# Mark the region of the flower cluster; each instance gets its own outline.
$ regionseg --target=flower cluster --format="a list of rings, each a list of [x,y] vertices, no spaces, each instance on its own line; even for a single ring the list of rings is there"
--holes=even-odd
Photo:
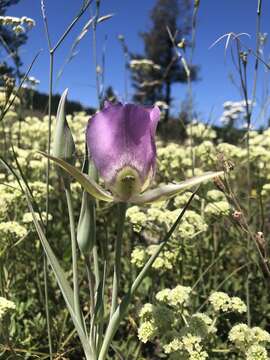
[[[249,347],[246,353],[246,359],[249,360],[268,360],[269,358],[267,352],[267,350],[263,347],[259,345],[253,345]]]
[[[207,204],[204,210],[205,214],[209,216],[217,217],[221,216],[225,216],[229,215],[231,208],[227,200],[220,200],[222,201],[211,202]]]
[[[169,210],[166,208],[166,204],[162,203],[151,205],[149,208],[145,209],[134,206],[128,209],[127,216],[130,222],[133,226],[134,231],[139,232],[143,230],[146,232],[151,232],[151,236],[155,236],[159,239],[162,239],[162,237],[175,221],[181,209]],[[196,212],[192,210],[187,210],[179,227],[174,236],[179,236],[183,239],[191,239],[197,234],[207,230],[207,225],[203,218]],[[179,205],[180,201],[183,205],[188,196],[184,195],[182,199],[178,197],[175,201],[175,204]]]
[[[226,125],[230,123],[231,122],[235,122],[239,120],[242,120],[244,116],[246,113],[246,101],[242,100],[244,101],[237,101],[239,102],[233,101],[226,101],[223,105],[224,110],[222,115],[220,119],[221,122]],[[251,100],[248,100],[248,106],[252,105],[251,104]]]
[[[178,254],[171,250],[165,250],[161,252],[161,253],[154,262],[152,266],[153,269],[161,271],[172,270],[174,265],[176,262]],[[132,251],[131,258],[131,263],[132,263],[138,268],[140,268],[144,266],[149,257],[153,254],[156,249],[158,245],[150,245],[149,247],[145,249],[144,247],[140,246],[134,247],[136,248]]]
[[[253,327],[251,328],[247,325],[242,323],[236,325],[230,330],[229,335],[229,339],[234,345],[238,349],[243,353],[246,354],[246,360],[264,360],[268,359],[268,355],[265,346],[270,343],[270,335],[267,331],[262,329],[259,327]]]
[[[176,307],[187,305],[190,296],[191,290],[191,288],[180,285],[179,285],[172,289],[166,289],[162,290],[157,293],[156,298],[158,301],[167,303],[171,306]]]
[[[0,223],[0,233],[1,241],[2,241],[4,237],[7,241],[10,238],[14,238],[17,240],[25,236],[27,233],[26,229],[18,223],[14,221],[7,221],[5,222]]]
[[[178,208],[175,210],[167,210],[165,202],[154,204],[145,209],[137,206],[130,207],[127,212],[127,217],[135,232],[141,233],[150,244],[146,247],[141,245],[135,246],[131,255],[131,261],[136,267],[141,268],[156,249],[158,245],[152,243],[161,240],[175,221],[181,210]],[[170,242],[157,258],[152,266],[153,269],[161,271],[171,270],[181,258],[181,249],[179,246],[179,238],[183,242],[184,246],[190,247],[200,233],[205,233],[208,227],[202,216],[195,211],[191,210],[187,210],[179,226],[172,236]],[[183,195],[176,198],[174,202],[178,205],[182,203],[182,207],[187,201],[189,196]]]
[[[217,135],[215,131],[212,127],[205,124],[197,120],[193,120],[190,124],[187,125],[186,130],[187,133],[192,140],[200,141],[205,140],[211,140],[215,139]]]
[[[20,34],[25,32],[35,26],[35,21],[32,19],[28,17],[24,16],[20,18],[16,17],[8,16],[0,16],[0,25],[9,26],[11,27],[13,31],[17,34]]]
[[[177,351],[178,355],[179,356],[182,352],[183,355],[186,354],[190,360],[195,360],[197,359],[204,360],[208,358],[208,354],[207,353],[203,348],[202,344],[202,340],[199,336],[195,336],[189,333],[188,334],[179,339],[175,339],[168,344],[164,346],[164,352],[167,354],[176,353]]]
[[[156,64],[151,60],[147,59],[134,59],[130,61],[130,65],[129,63],[131,69],[144,68],[158,70],[160,70],[160,66]]]
[[[231,312],[244,313],[248,310],[245,304],[240,298],[236,297],[231,297],[227,294],[223,292],[213,292],[209,298],[209,301],[213,307],[213,308],[215,312]]]
[[[10,301],[3,297],[0,297],[0,321],[8,314],[16,308],[14,302]]]
[[[32,224],[33,220],[33,216],[31,212],[27,212],[25,213],[24,213],[23,217],[22,222],[26,224]],[[42,220],[45,221],[47,217],[46,216],[46,212],[42,212],[41,215]],[[51,221],[52,219],[52,215],[50,214],[48,214],[48,221]],[[34,215],[38,218],[39,218],[39,214],[35,212]]]
[[[172,289],[163,289],[156,294],[157,303],[155,305],[148,303],[143,306],[139,314],[140,322],[140,326],[138,330],[138,337],[144,343],[154,340],[159,337],[164,353],[169,355],[171,360],[180,358],[193,360],[198,359],[208,359],[208,353],[204,346],[205,339],[213,335],[216,331],[215,322],[211,317],[204,313],[189,314],[189,308],[191,292],[191,288],[179,285]]]
[[[246,311],[246,305],[237,297],[231,297],[225,293],[218,292],[214,293],[210,296],[210,302],[212,306],[208,309],[206,313],[196,313],[192,314],[191,307],[191,288],[179,285],[172,289],[163,289],[156,294],[156,298],[157,302],[154,304],[148,303],[144,305],[139,313],[140,322],[140,326],[138,330],[138,338],[144,343],[158,341],[162,348],[165,354],[169,355],[169,360],[183,359],[192,360],[212,358],[211,347],[214,341],[218,340],[219,335],[217,325],[220,312],[225,313],[231,311],[242,313]],[[244,355],[246,360],[264,360],[268,359],[266,345],[270,343],[270,334],[259,327],[249,327],[245,324],[237,324],[230,329],[228,337],[230,341],[234,346],[233,351],[240,355]]]

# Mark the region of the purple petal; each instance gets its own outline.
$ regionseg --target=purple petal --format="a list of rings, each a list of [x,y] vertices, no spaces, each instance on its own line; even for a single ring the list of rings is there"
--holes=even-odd
[[[107,103],[105,108],[93,116],[89,121],[87,129],[87,142],[89,151],[98,170],[101,176],[109,186],[113,186],[115,180],[119,171],[127,167],[134,169],[139,175],[141,186],[146,182],[149,175],[155,173],[156,153],[156,149],[154,139],[156,129],[160,114],[158,107],[146,108],[132,104],[113,104]]]

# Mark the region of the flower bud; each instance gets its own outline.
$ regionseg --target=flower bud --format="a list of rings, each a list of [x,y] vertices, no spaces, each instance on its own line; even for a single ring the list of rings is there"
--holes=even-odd
[[[77,231],[77,239],[78,245],[82,253],[85,255],[91,251],[94,245],[95,241],[95,230],[94,226],[95,222],[95,203],[94,205],[95,200],[85,191],[83,191],[82,200],[81,210],[79,220]]]
[[[73,166],[75,163],[75,146],[71,131],[68,125],[66,118],[65,106],[68,90],[67,88],[63,93],[60,100],[58,107],[56,119],[56,124],[53,144],[52,151],[52,155],[56,157],[60,158],[64,160]],[[59,174],[65,179],[69,178],[68,174],[59,168]]]
[[[83,192],[82,199],[80,215],[77,230],[77,242],[79,247],[81,251],[85,256],[92,250],[96,240],[95,236],[96,232],[95,225],[96,227],[95,215],[96,211],[95,206],[95,199],[88,192],[84,190]],[[87,149],[83,167],[83,172],[86,173],[88,172],[89,177],[97,182],[97,173],[94,165],[92,161],[88,156]]]
[[[240,211],[235,210],[232,215],[234,219],[235,220],[239,222],[241,220],[242,216],[242,212]]]

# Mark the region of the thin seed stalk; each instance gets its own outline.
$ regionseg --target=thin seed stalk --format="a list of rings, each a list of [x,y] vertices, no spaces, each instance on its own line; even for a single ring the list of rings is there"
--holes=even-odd
[[[45,254],[43,256],[43,263],[44,283],[44,293],[45,305],[45,309],[47,328],[48,342],[49,348],[49,352],[50,360],[54,359],[53,358],[52,353],[53,355],[52,340],[51,330],[50,321],[49,305],[48,292],[48,271],[47,258]]]

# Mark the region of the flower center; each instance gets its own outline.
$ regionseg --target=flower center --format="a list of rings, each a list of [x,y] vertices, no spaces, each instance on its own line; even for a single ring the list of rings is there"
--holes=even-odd
[[[139,193],[140,193],[142,185],[141,182],[139,175],[136,169],[133,168],[129,166],[126,166],[123,168],[117,173],[115,181],[113,185],[112,190],[122,201],[127,201],[133,196]]]

